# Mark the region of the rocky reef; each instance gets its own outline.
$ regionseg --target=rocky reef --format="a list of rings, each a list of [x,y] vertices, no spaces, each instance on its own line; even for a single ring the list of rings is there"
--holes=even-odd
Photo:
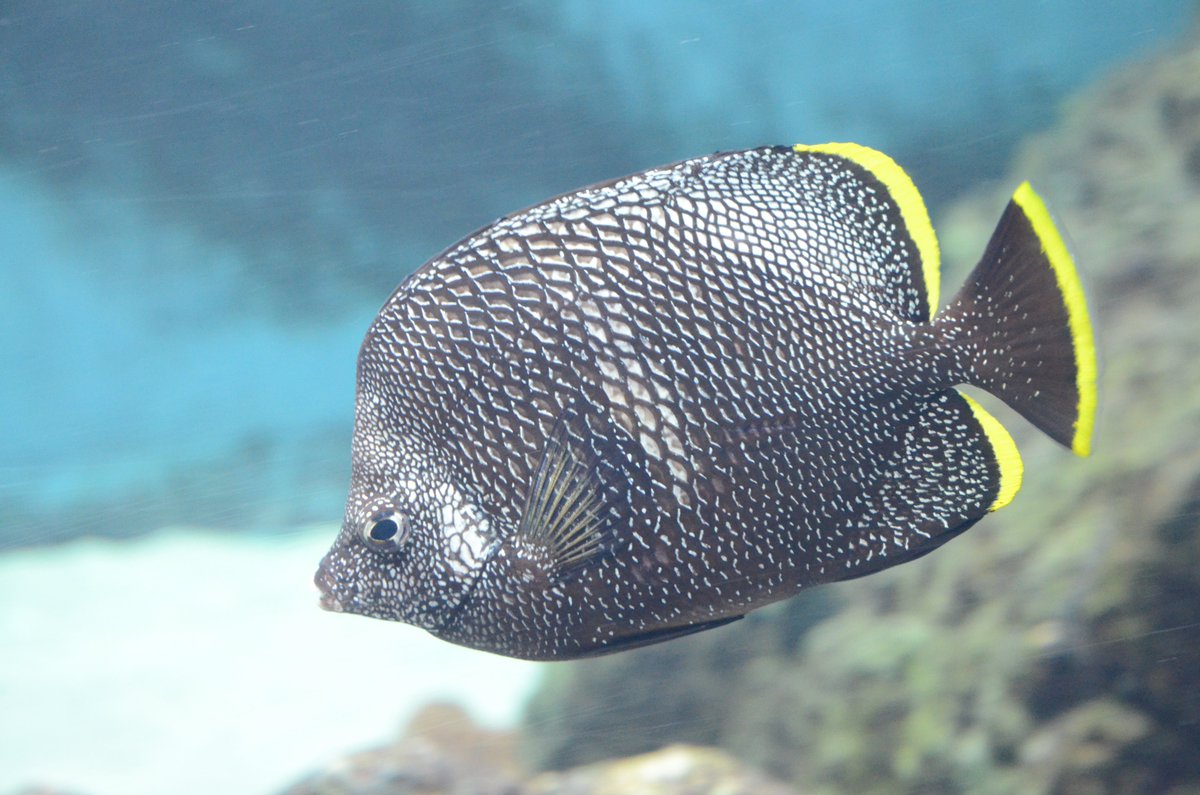
[[[1070,101],[1056,126],[1025,144],[1004,181],[934,213],[947,261],[945,283],[956,287],[982,248],[1012,188],[1027,177],[1050,202],[1072,243],[1088,289],[1101,353],[1101,406],[1094,457],[1076,461],[1000,407],[995,412],[1012,429],[1026,460],[1026,483],[1016,502],[931,557],[867,579],[814,592],[744,622],[678,644],[557,668],[529,706],[524,730],[527,753],[537,766],[557,768],[692,740],[717,745],[810,793],[987,793],[1200,792],[1200,375],[1200,34],[1183,47],[1116,73]]]
[[[796,795],[796,790],[756,772],[724,752],[710,748],[681,745],[672,745],[658,751],[609,762],[601,762],[560,773],[545,773],[535,777],[520,791],[520,795],[674,795]]]
[[[630,758],[593,764],[566,771],[531,775],[518,760],[515,735],[511,732],[488,730],[475,725],[463,710],[447,704],[435,704],[418,713],[394,743],[354,755],[286,789],[282,795],[627,795],[796,795],[796,790],[756,772],[717,749],[678,745]]]
[[[281,795],[426,795],[441,793],[469,795],[516,795],[518,782],[523,770],[516,760],[516,739],[512,732],[489,730],[476,725],[462,709],[451,704],[434,703],[418,712],[393,743],[352,755],[286,789]]]

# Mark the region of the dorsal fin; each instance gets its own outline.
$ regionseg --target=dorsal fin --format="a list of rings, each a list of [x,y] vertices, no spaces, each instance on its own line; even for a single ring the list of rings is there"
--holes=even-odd
[[[522,544],[548,561],[553,573],[560,573],[589,560],[602,551],[603,530],[608,516],[607,500],[596,457],[585,448],[585,441],[572,435],[570,423],[564,410],[546,438],[541,458],[532,478],[516,534]]]
[[[929,321],[938,310],[940,282],[940,249],[923,199],[907,172],[886,154],[862,145],[850,143],[827,143],[816,145],[795,144],[790,151],[802,157],[815,157],[841,161],[841,170],[858,185],[838,185],[835,194],[838,205],[826,208],[823,217],[829,220],[837,219],[845,201],[857,202],[856,211],[865,214],[861,221],[846,226],[841,233],[854,236],[869,254],[877,268],[871,272],[873,277],[889,276],[888,292],[902,310],[909,310],[907,292],[916,291],[918,301],[908,319],[918,322]],[[897,280],[895,268],[901,268],[904,275]]]

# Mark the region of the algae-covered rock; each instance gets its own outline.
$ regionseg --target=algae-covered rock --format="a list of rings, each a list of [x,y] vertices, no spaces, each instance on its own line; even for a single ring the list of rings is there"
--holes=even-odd
[[[354,754],[284,790],[280,795],[515,795],[522,771],[516,760],[514,738],[511,732],[489,730],[478,726],[459,707],[435,703],[418,712],[394,743]]]
[[[516,761],[513,733],[481,729],[459,708],[438,703],[419,711],[395,743],[351,755],[283,791],[283,795],[633,795],[796,795],[796,790],[769,778],[718,749],[678,745],[645,755],[590,765],[558,773],[545,773],[531,777]]]
[[[530,762],[540,769],[556,769],[653,750],[669,742],[708,745],[724,744],[730,723],[741,708],[735,687],[740,673],[753,661],[774,660],[789,654],[810,625],[830,615],[834,608],[828,593],[817,591],[802,598],[768,608],[724,629],[621,654],[551,667],[526,709],[524,751]]]
[[[992,400],[987,405],[1012,430],[1026,461],[1026,483],[1014,503],[933,555],[872,577],[814,592],[841,608],[800,633],[784,619],[806,596],[761,615],[750,650],[736,626],[704,635],[677,653],[646,651],[560,669],[531,709],[526,728],[530,757],[542,766],[641,750],[698,735],[813,793],[1010,793],[1193,792],[1200,789],[1200,488],[1200,38],[1189,45],[1117,73],[1071,101],[1057,126],[1026,144],[1004,182],[935,213],[946,257],[945,291],[953,291],[981,251],[1013,187],[1029,178],[1061,221],[1083,272],[1101,353],[1101,405],[1093,457],[1076,460]],[[637,704],[623,702],[624,687],[634,688]]]
[[[1076,792],[1153,791],[1152,778],[1134,766],[1123,764],[1122,753],[1132,744],[1145,738],[1152,728],[1144,716],[1112,699],[1096,699],[1066,712],[1039,728],[1022,747],[1021,759],[1031,778],[1039,782],[1043,790]]]
[[[520,791],[523,795],[793,795],[796,790],[764,776],[717,749],[677,745],[656,752],[615,761],[591,765],[560,773],[545,773],[529,781]]]

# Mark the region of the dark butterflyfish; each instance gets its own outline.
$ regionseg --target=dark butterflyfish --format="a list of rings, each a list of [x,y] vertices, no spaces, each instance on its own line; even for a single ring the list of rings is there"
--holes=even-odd
[[[585,188],[499,220],[424,265],[402,283],[374,319],[359,352],[351,485],[342,530],[315,575],[325,608],[411,623],[454,643],[515,657],[563,660],[642,646],[722,625],[813,585],[866,575],[925,555],[1014,499],[1024,469],[1015,443],[1000,422],[955,387],[970,384],[998,397],[1059,443],[1088,456],[1096,403],[1094,345],[1085,300],[1071,256],[1041,199],[1027,183],[1016,189],[977,267],[951,302],[939,310],[939,249],[923,200],[905,172],[886,155],[856,144],[757,148],[701,157]]]

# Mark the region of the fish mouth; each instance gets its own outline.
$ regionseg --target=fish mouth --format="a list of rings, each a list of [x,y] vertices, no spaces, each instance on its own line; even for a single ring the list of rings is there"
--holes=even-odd
[[[335,597],[328,593],[320,593],[318,603],[321,608],[326,611],[339,613],[344,612],[344,609],[339,601]]]
[[[319,592],[318,604],[323,610],[340,613],[345,611],[344,607],[334,594],[334,584],[331,578],[322,565],[314,575],[313,581]]]

